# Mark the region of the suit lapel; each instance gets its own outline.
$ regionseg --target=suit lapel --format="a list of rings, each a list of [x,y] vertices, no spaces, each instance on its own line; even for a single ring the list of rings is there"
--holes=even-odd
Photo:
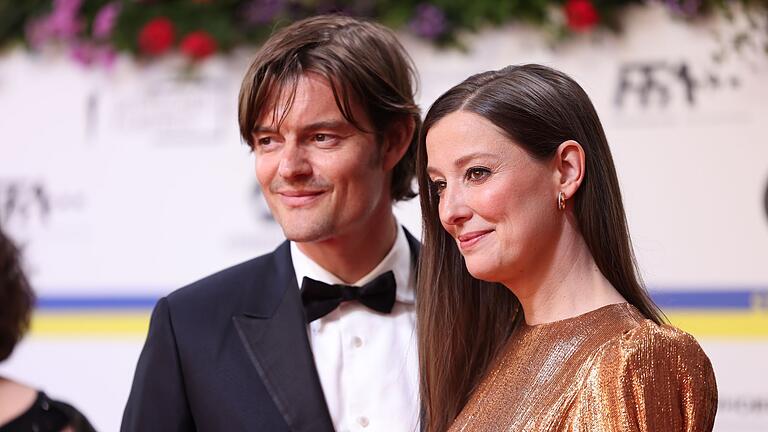
[[[421,247],[421,243],[404,227],[401,228],[404,230],[411,254],[411,261],[415,272],[418,268],[418,259]]]
[[[285,242],[273,254],[273,261],[257,273],[260,280],[254,282],[244,303],[245,313],[233,317],[235,326],[250,359],[291,431],[301,432],[333,431],[332,421],[323,394],[307,335],[303,309],[290,255],[289,243]]]
[[[418,278],[419,266],[419,256],[420,252],[421,244],[408,230],[403,227],[407,238],[411,254],[411,261],[413,268],[414,273]],[[421,432],[425,431],[425,416],[426,412],[423,404],[421,404],[419,414],[419,431]]]

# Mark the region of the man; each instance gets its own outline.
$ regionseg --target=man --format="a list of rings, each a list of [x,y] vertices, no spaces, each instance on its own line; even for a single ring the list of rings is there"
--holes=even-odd
[[[160,300],[153,313],[148,337],[140,358],[123,420],[122,431],[321,431],[344,430],[417,431],[419,414],[414,305],[414,266],[419,243],[396,223],[392,210],[392,201],[411,198],[417,128],[421,122],[413,98],[414,69],[392,32],[379,25],[341,16],[320,16],[295,23],[272,36],[260,50],[245,77],[239,99],[240,133],[255,153],[256,175],[273,214],[288,240],[271,253],[223,271],[181,289]]]

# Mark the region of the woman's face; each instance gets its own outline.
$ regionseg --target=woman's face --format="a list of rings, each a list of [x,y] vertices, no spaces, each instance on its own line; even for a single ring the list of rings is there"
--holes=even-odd
[[[556,202],[558,190],[557,171],[552,162],[536,160],[488,120],[477,114],[457,110],[438,121],[428,132],[426,139],[429,175],[439,196],[439,214],[442,226],[454,239],[465,260],[469,272],[478,279],[509,284],[536,271],[550,259],[561,228]]]

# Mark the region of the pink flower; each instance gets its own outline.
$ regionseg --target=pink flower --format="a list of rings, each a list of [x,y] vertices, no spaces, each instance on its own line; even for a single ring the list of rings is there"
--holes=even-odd
[[[120,12],[120,4],[117,2],[112,2],[103,6],[98,12],[93,21],[93,36],[98,39],[104,39],[109,37],[113,30]]]
[[[84,27],[84,23],[77,16],[78,11],[82,3],[82,0],[55,0],[52,12],[48,15],[40,17],[31,21],[28,25],[26,30],[27,40],[33,48],[37,48],[52,40],[57,40],[67,42],[74,40],[78,33],[80,33]]]
[[[99,64],[108,68],[112,66],[117,56],[117,54],[113,48],[107,45],[99,45],[88,42],[77,42],[72,45],[71,55],[74,60],[85,66],[90,66],[94,64]]]

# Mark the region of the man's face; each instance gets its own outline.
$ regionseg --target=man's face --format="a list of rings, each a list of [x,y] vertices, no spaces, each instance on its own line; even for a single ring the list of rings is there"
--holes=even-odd
[[[257,120],[253,134],[253,144],[256,157],[256,175],[272,213],[289,240],[300,242],[312,242],[329,240],[347,233],[362,232],[372,224],[381,223],[376,209],[390,205],[388,177],[381,160],[380,149],[373,134],[363,132],[347,121],[338,108],[330,84],[324,77],[309,73],[299,79],[293,103],[285,114],[286,94],[276,95]],[[366,130],[372,130],[371,124],[360,105],[352,104],[352,116]],[[284,119],[279,128],[276,123],[284,114]],[[273,116],[273,107],[276,107],[277,116]]]

